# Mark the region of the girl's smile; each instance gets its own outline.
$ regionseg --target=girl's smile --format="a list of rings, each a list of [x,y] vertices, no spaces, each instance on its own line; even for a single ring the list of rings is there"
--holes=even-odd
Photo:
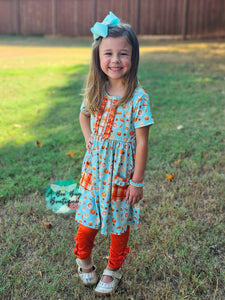
[[[107,76],[110,81],[122,81],[125,75],[130,71],[131,67],[132,46],[127,42],[126,38],[122,37],[115,38],[109,37],[107,38],[103,38],[99,47],[99,53],[100,65],[102,70]]]

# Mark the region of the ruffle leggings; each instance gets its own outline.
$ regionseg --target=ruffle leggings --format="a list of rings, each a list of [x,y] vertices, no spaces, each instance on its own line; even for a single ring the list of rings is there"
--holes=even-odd
[[[121,268],[125,260],[126,256],[129,252],[129,248],[127,248],[127,245],[129,237],[129,225],[126,231],[120,235],[111,234],[111,240],[109,256],[108,265],[110,268],[117,269]],[[85,259],[91,256],[91,254],[93,247],[95,238],[97,233],[98,233],[98,229],[93,229],[83,225],[79,223],[79,227],[77,233],[74,239],[75,241],[75,247],[73,251],[76,256],[80,259]]]

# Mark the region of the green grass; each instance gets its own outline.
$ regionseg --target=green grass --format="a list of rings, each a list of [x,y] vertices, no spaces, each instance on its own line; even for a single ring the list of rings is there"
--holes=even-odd
[[[150,130],[149,149],[149,156],[145,179],[145,195],[142,201],[141,226],[138,233],[133,231],[129,242],[130,253],[123,269],[124,276],[116,294],[110,299],[223,299],[225,292],[225,227],[224,220],[225,210],[224,191],[225,181],[224,126],[225,122],[224,99],[225,44],[220,41],[146,41],[141,41],[141,61],[139,75],[140,82],[150,94],[155,124]],[[82,39],[59,39],[7,36],[1,36],[0,41],[0,123],[1,129],[0,146],[0,217],[1,242],[0,247],[0,299],[94,299],[92,288],[84,288],[77,277],[75,259],[72,252],[77,225],[74,221],[74,216],[58,216],[46,210],[44,195],[46,187],[57,179],[79,179],[82,159],[85,152],[84,142],[79,125],[78,117],[82,91],[88,70],[90,51],[90,40]],[[94,259],[100,275],[106,265],[110,239],[98,234],[93,252]],[[44,220],[53,224],[51,229],[44,229]],[[168,181],[167,174],[174,174],[174,180]],[[66,155],[70,150],[76,154],[73,158]],[[38,147],[36,141],[42,141],[42,146]]]

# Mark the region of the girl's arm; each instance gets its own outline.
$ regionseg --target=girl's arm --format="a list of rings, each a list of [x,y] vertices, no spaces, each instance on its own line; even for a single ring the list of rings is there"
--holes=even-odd
[[[92,144],[91,139],[91,134],[90,119],[90,115],[84,114],[81,110],[79,118],[80,122],[81,129],[83,133],[85,139],[86,145],[87,150],[90,150]]]
[[[136,148],[135,167],[134,172],[132,177],[132,181],[136,183],[142,183],[144,179],[144,173],[146,165],[148,152],[148,141],[149,129],[150,125],[145,127],[137,128],[136,131]],[[130,204],[134,204],[141,200],[143,196],[143,187],[136,187],[130,184],[127,190],[126,197],[128,199]]]

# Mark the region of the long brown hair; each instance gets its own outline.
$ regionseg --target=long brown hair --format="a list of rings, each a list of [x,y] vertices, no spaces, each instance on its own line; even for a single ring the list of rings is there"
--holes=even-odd
[[[103,37],[99,37],[98,39],[93,42],[92,49],[92,57],[91,64],[86,85],[85,93],[84,98],[87,102],[87,106],[88,110],[92,115],[99,111],[99,108],[103,97],[106,92],[106,87],[108,82],[108,78],[105,74],[101,69],[100,65],[99,52],[99,47]],[[135,33],[129,24],[120,23],[116,26],[108,29],[108,37],[125,37],[128,42],[132,45],[131,67],[130,71],[126,74],[124,82],[125,84],[125,93],[123,97],[117,102],[117,106],[122,105],[128,102],[138,84],[137,74],[139,61],[139,44]]]

